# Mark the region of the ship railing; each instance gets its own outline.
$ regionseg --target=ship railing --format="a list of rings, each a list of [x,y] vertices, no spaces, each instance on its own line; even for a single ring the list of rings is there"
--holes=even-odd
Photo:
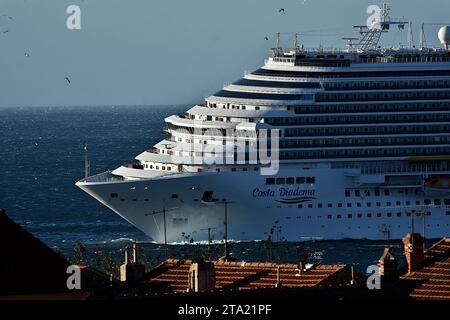
[[[390,167],[368,168],[360,168],[362,174],[373,174],[396,173],[405,173],[418,172],[416,173],[425,172],[431,172],[450,171],[448,168],[443,168],[439,165],[433,165],[429,164],[427,165],[416,165],[396,167]]]
[[[102,173],[94,175],[82,180],[84,182],[94,183],[97,182],[105,182],[122,181],[123,179],[123,177],[113,175],[111,171],[107,171]]]

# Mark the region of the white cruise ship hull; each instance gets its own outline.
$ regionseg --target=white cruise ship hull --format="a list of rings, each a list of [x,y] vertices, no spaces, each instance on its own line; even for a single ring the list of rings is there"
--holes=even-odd
[[[266,177],[254,172],[192,173],[174,174],[152,179],[113,181],[107,179],[109,173],[101,174],[100,178],[83,180],[77,183],[79,187],[148,235],[156,242],[164,243],[164,216],[162,212],[166,208],[166,234],[168,243],[184,241],[187,234],[195,241],[208,240],[208,228],[212,228],[213,240],[223,240],[225,206],[224,201],[228,201],[228,240],[264,240],[272,233],[273,240],[301,241],[312,239],[367,239],[376,240],[397,239],[412,231],[424,233],[426,238],[437,238],[448,235],[450,219],[450,206],[445,205],[442,195],[435,204],[435,198],[427,195],[419,185],[413,186],[410,182],[421,174],[411,178],[411,173],[404,176],[399,175],[396,183],[389,185],[378,183],[385,178],[381,175],[362,176],[356,169],[281,169],[276,177],[315,177],[314,184],[266,185]],[[202,197],[206,191],[212,191],[212,199],[201,201]],[[357,197],[354,190],[359,190]]]

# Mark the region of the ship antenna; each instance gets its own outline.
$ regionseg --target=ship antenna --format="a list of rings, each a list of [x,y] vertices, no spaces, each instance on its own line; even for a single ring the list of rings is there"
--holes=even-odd
[[[298,35],[299,34],[295,33],[295,37],[294,48],[295,52],[298,48]]]
[[[279,49],[280,49],[280,32],[278,32],[277,35],[277,41],[276,48]]]
[[[413,31],[412,26],[412,22],[409,22],[409,31],[408,40],[409,48],[412,49],[413,49],[414,45]]]
[[[85,179],[87,179],[90,175],[90,162],[88,158],[88,146],[86,143],[84,147],[85,155]]]
[[[420,45],[419,43],[420,49],[423,49],[425,46],[425,37],[424,24],[423,22],[421,26],[420,37]]]

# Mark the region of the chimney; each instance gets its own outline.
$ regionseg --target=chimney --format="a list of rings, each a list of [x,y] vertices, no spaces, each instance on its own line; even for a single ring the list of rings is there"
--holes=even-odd
[[[383,280],[390,280],[396,277],[397,273],[397,262],[395,257],[392,253],[390,248],[388,247],[386,248],[385,248],[383,253],[378,262],[379,272],[379,274]]]
[[[414,233],[409,233],[403,238],[405,258],[406,258],[406,266],[408,274],[413,272],[419,269],[422,265],[424,260],[423,243],[423,239],[420,234]]]
[[[214,290],[215,286],[215,268],[213,263],[211,262],[197,261],[199,262],[193,262],[190,267],[189,272],[188,278],[189,282],[189,286],[188,291],[191,292],[198,292],[209,291]]]
[[[131,285],[136,284],[140,280],[141,280],[145,273],[145,266],[138,262],[137,255],[137,247],[136,243],[133,243],[132,252],[132,261],[130,262],[128,249],[125,250],[125,262],[120,267],[120,279],[121,281]]]

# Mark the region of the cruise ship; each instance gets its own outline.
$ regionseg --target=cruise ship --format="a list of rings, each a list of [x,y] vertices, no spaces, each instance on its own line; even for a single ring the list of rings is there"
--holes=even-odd
[[[409,23],[390,18],[389,8],[384,4],[379,25],[359,26],[359,38],[346,38],[347,46],[342,49],[305,49],[296,39],[291,48],[282,48],[279,39],[261,68],[245,74],[243,78],[225,86],[202,104],[193,106],[185,114],[169,116],[165,120],[166,138],[135,158],[134,162],[111,171],[89,176],[77,182],[77,186],[148,235],[155,242],[202,241],[208,239],[208,231],[213,230],[214,240],[264,240],[271,236],[273,240],[302,241],[312,239],[397,239],[412,231],[419,232],[428,238],[448,237],[450,220],[450,51],[450,27],[442,27],[438,33],[443,47],[426,47],[422,29],[419,45],[415,46],[411,34],[409,44],[396,47],[382,47],[379,42],[385,32],[411,29]]]

